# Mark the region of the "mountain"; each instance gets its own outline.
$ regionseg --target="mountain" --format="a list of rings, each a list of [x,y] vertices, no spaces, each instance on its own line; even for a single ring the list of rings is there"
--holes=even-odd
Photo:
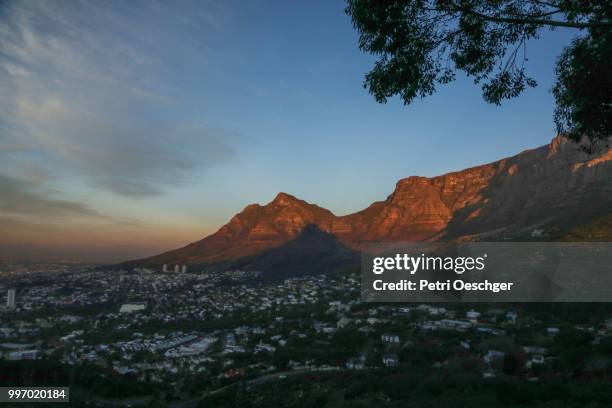
[[[315,225],[323,230],[328,231],[331,224],[336,217],[330,211],[296,198],[288,194],[279,193],[273,201],[264,206],[257,204],[249,205],[215,233],[203,239],[176,250],[170,251],[154,257],[134,262],[139,265],[158,265],[166,263],[198,264],[215,263],[240,259],[280,245],[296,238],[306,225]]]
[[[255,257],[282,258],[300,252],[285,246],[297,239],[304,241],[304,235],[300,235],[308,225],[315,225],[318,231],[332,235],[344,246],[356,250],[366,242],[438,240],[484,240],[509,239],[528,235],[537,228],[553,235],[612,213],[612,148],[600,149],[596,154],[588,154],[583,147],[558,136],[550,144],[491,163],[435,177],[409,177],[399,181],[392,194],[383,201],[375,202],[364,210],[345,216],[337,216],[325,209],[281,192],[267,205],[251,204],[212,235],[179,249],[141,260],[128,262],[124,266],[154,266],[177,263],[195,265],[230,264],[241,259],[249,259],[250,267],[262,266],[263,258],[256,261]],[[269,255],[272,248],[283,248],[282,254]]]

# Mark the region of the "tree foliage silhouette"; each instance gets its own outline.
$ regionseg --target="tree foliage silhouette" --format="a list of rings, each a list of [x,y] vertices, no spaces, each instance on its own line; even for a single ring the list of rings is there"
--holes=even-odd
[[[593,143],[605,141],[612,133],[612,7],[610,1],[590,0],[348,0],[346,10],[359,34],[359,49],[379,57],[372,69],[365,77],[364,85],[379,103],[386,103],[391,96],[398,96],[408,105],[417,97],[425,97],[435,92],[437,86],[454,81],[457,71],[463,71],[482,87],[483,97],[487,102],[499,105],[505,99],[517,97],[528,87],[536,87],[537,81],[527,74],[526,63],[528,59],[527,46],[529,40],[537,39],[543,30],[562,28],[576,30],[577,36],[563,51],[556,63],[556,83],[553,88],[556,105],[554,119],[558,131],[577,141],[585,136]]]

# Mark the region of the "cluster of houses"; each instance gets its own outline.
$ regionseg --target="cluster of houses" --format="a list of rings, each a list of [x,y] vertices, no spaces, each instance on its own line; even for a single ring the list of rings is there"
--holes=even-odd
[[[491,375],[506,355],[505,351],[492,348],[475,350],[475,338],[501,338],[508,335],[508,329],[533,324],[542,336],[552,338],[561,331],[559,327],[548,327],[522,315],[510,307],[503,308],[480,306],[475,310],[459,306],[371,304],[359,300],[359,280],[353,275],[340,276],[314,275],[261,284],[247,284],[244,279],[256,277],[256,273],[244,271],[229,271],[200,274],[186,271],[176,274],[143,269],[135,271],[84,271],[78,274],[62,273],[52,284],[34,285],[19,296],[21,300],[8,319],[0,313],[0,357],[13,360],[58,357],[67,364],[93,363],[112,368],[120,374],[132,373],[148,381],[180,381],[181,375],[206,372],[218,377],[234,378],[253,372],[262,374],[286,370],[316,370],[381,368],[401,365],[400,352],[411,343],[415,334],[435,336],[442,331],[456,332],[458,347],[477,356],[489,368],[484,375]],[[343,362],[293,358],[282,366],[275,366],[274,356],[282,350],[330,343],[338,333],[354,329],[369,339],[361,352]],[[255,324],[246,321],[236,326],[220,327],[211,331],[189,331],[167,330],[168,323],[222,321],[227,317],[258,316],[270,316],[268,322]],[[520,344],[527,369],[546,363],[551,358],[550,351],[538,344]],[[585,329],[595,331],[596,339],[612,334],[612,319],[598,327]],[[77,314],[74,309],[98,305],[100,312]],[[304,310],[300,317],[289,317],[287,311]],[[157,332],[145,331],[142,327],[155,327]],[[54,311],[42,318],[41,310]],[[104,335],[105,341],[97,340],[97,334]],[[69,307],[72,312],[60,313]]]

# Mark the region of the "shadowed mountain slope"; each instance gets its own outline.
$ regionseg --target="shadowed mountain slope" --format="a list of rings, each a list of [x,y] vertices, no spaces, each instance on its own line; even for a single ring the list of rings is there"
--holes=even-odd
[[[350,249],[344,245],[333,235],[320,230],[316,225],[310,224],[305,226],[295,239],[276,247],[272,248],[250,257],[244,258],[231,264],[230,269],[252,270],[265,271],[267,278],[280,278],[301,275],[323,271],[331,272],[359,266],[360,258],[358,252]]]

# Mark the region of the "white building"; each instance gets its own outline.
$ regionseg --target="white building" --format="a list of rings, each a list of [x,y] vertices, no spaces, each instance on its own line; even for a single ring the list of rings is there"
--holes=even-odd
[[[337,326],[339,328],[344,328],[348,326],[348,325],[352,323],[352,321],[351,319],[344,316],[339,320],[338,319]]]
[[[466,312],[466,317],[471,320],[476,320],[481,317],[481,313],[478,312],[473,310],[469,310],[471,311]]]
[[[255,346],[254,351],[256,353],[264,352],[268,352],[272,353],[275,352],[276,348],[266,343],[260,342]]]
[[[387,343],[393,343],[397,344],[400,343],[400,339],[398,335],[392,334],[383,334],[381,337],[382,342]]]
[[[433,323],[437,326],[442,329],[451,330],[464,331],[468,330],[471,326],[469,322],[457,320],[446,319],[442,319]]]
[[[504,356],[505,358],[505,353],[501,351],[494,350],[490,350],[484,355],[483,359],[485,362],[489,364],[495,361],[503,360]]]
[[[512,323],[516,323],[518,316],[519,315],[515,312],[510,311],[506,313],[506,317],[509,322]]]
[[[419,310],[427,313],[432,316],[444,315],[446,313],[446,309],[441,307],[436,307],[424,304],[422,304],[417,307],[418,311]]]
[[[7,359],[10,360],[35,360],[38,356],[38,350],[19,350],[21,351],[17,351],[9,352],[7,355]]]
[[[14,308],[15,306],[15,299],[16,295],[15,294],[15,289],[9,289],[7,293],[7,301],[6,306],[9,308]]]
[[[145,310],[147,305],[143,304],[123,304],[120,309],[118,313],[130,313],[138,311]]]
[[[398,365],[399,361],[397,355],[393,353],[387,353],[383,355],[382,362],[386,367],[394,367]]]
[[[546,330],[547,334],[551,335],[555,335],[559,333],[560,331],[560,329],[556,327],[548,327]]]
[[[349,359],[345,365],[347,369],[364,369],[365,367],[365,360],[366,362],[365,356],[361,356],[357,357],[354,357]]]

